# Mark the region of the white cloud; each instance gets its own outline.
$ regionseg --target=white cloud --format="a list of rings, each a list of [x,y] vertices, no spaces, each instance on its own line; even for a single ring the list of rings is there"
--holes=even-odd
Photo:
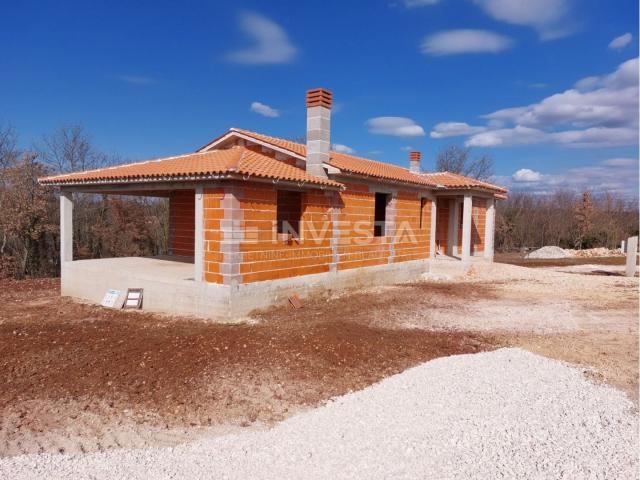
[[[507,37],[489,31],[481,30],[462,29],[454,30],[444,31],[425,37],[421,45],[421,51],[425,54],[435,56],[439,56],[456,54],[479,53],[496,53],[507,49],[512,45],[512,41]]]
[[[632,34],[630,33],[626,33],[622,35],[615,38],[609,43],[608,47],[611,49],[621,49],[626,46],[631,42],[632,38]]]
[[[131,75],[120,75],[116,77],[122,81],[130,84],[141,85],[151,85],[157,83],[157,81],[151,77]]]
[[[420,7],[425,6],[429,6],[437,4],[441,0],[403,0],[404,5],[408,8]]]
[[[571,12],[572,0],[475,0],[475,3],[494,19],[517,25],[529,26],[536,29],[543,40],[549,40],[569,35],[575,31],[575,25],[571,20]]]
[[[475,132],[469,131],[463,134],[466,123],[452,122],[437,124],[445,126],[459,126],[460,134],[469,136],[466,142],[466,146],[494,147],[498,146],[548,143],[574,147],[606,147],[638,144],[638,120],[639,96],[638,79],[639,59],[635,58],[624,62],[612,73],[605,75],[588,77],[577,82],[576,87],[545,98],[540,102],[524,106],[501,109],[484,116],[487,121],[486,127],[469,127],[484,129]],[[444,132],[448,127],[440,127]]]
[[[486,130],[486,127],[476,126],[471,126],[463,122],[442,122],[435,125],[433,129],[430,133],[430,138],[443,138],[455,136],[465,136],[481,132]]]
[[[514,182],[539,182],[542,178],[542,173],[534,171],[530,169],[524,168],[516,171],[512,176]]]
[[[469,147],[494,147],[510,145],[521,145],[541,143],[545,140],[546,136],[544,132],[538,129],[518,125],[512,128],[505,128],[488,131],[473,135],[464,144]]]
[[[332,149],[337,152],[341,153],[350,154],[354,154],[356,151],[352,148],[343,144],[335,143],[332,145]]]
[[[254,44],[248,48],[229,53],[227,57],[230,61],[243,64],[277,64],[288,63],[292,61],[297,53],[297,49],[290,41],[285,31],[277,24],[271,20],[261,15],[251,12],[245,12],[240,15],[240,27],[243,32],[254,41]]]
[[[370,133],[376,134],[387,135],[402,137],[410,137],[425,136],[425,130],[413,120],[409,118],[388,116],[389,117],[375,117],[370,119],[365,123],[368,128]]]
[[[274,118],[279,117],[280,114],[278,110],[260,102],[255,101],[250,104],[250,111],[254,112],[266,117]]]
[[[638,167],[639,163],[638,159],[628,158],[612,158],[602,161],[602,165],[614,167],[634,167],[632,166]]]
[[[539,194],[547,194],[559,189],[588,190],[597,193],[611,192],[620,194],[628,198],[638,198],[638,160],[630,158],[612,158],[603,160],[595,164],[569,169],[562,172],[551,174],[544,174],[526,169],[520,169],[511,176],[500,176],[493,178],[495,182],[508,188],[512,191],[521,191]]]
[[[404,146],[400,147],[400,150],[403,151],[412,151],[413,149],[413,147],[411,146]]]

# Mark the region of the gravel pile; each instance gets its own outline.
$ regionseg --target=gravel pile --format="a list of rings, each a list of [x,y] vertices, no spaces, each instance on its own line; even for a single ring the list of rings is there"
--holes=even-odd
[[[618,479],[637,478],[638,418],[632,411],[632,403],[619,391],[585,381],[581,371],[518,349],[503,349],[492,352],[440,358],[385,380],[362,391],[341,397],[320,408],[292,417],[271,429],[210,438],[172,448],[135,450],[119,450],[83,455],[34,455],[0,459],[0,478],[127,478],[132,479],[187,478],[191,479],[230,478],[309,478],[344,479],[361,478],[614,478]]]
[[[565,258],[571,256],[563,249],[559,247],[555,246],[546,246],[539,249],[533,251],[527,254],[525,258],[534,259],[552,259]]]

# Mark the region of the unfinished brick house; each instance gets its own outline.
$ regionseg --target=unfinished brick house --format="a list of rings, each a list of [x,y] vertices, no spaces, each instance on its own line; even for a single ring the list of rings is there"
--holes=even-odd
[[[107,289],[144,288],[144,309],[200,316],[224,321],[239,317],[254,309],[285,300],[293,293],[304,296],[318,290],[339,289],[413,280],[440,262],[460,262],[461,266],[475,260],[493,260],[494,204],[507,190],[491,184],[447,172],[427,173],[420,171],[420,152],[410,152],[407,168],[344,154],[330,150],[330,115],[333,95],[325,89],[307,91],[307,145],[234,128],[190,154],[40,179],[40,183],[60,187],[62,294],[99,302]],[[168,258],[122,258],[73,261],[72,209],[74,192],[167,197],[170,205],[170,250]]]

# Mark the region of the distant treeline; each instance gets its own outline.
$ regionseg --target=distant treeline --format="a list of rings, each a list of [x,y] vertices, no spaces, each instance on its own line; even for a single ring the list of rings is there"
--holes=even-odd
[[[0,277],[59,276],[59,199],[54,189],[40,186],[37,182],[37,177],[106,166],[122,159],[107,156],[95,150],[80,126],[62,127],[52,135],[46,137],[29,151],[20,151],[17,147],[17,134],[9,127],[0,128]],[[168,241],[168,205],[166,200],[132,197],[76,194],[74,198],[74,255],[75,259],[156,255],[166,253]]]
[[[54,189],[38,186],[37,177],[99,167],[123,161],[119,157],[108,156],[96,150],[80,126],[61,127],[55,134],[45,137],[29,151],[18,150],[16,131],[9,127],[0,127],[0,277],[59,276],[59,200]],[[555,245],[567,248],[617,247],[623,239],[638,233],[638,204],[614,194],[593,196],[586,192],[559,191],[547,196],[512,193],[507,200],[498,202],[496,222],[496,247],[499,251]],[[74,200],[74,255],[75,259],[127,256],[145,256],[165,254],[168,247],[168,205],[166,200],[150,198],[77,194]],[[439,168],[464,172],[482,178],[490,174],[491,162],[487,156],[471,160],[467,151],[451,147],[440,154]]]
[[[627,199],[614,193],[608,193],[593,195],[589,192],[578,192],[567,190],[559,190],[548,195],[521,193],[510,193],[507,200],[498,202],[496,218],[495,247],[500,251],[508,251],[552,245],[564,248],[581,249],[600,247],[612,249],[619,247],[621,241],[638,234],[638,201]]]

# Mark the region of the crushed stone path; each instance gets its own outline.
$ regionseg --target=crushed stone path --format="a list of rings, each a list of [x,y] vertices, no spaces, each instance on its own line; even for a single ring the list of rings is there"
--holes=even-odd
[[[428,478],[625,479],[638,478],[638,417],[630,400],[620,391],[588,381],[580,370],[518,349],[511,348],[470,355],[461,355],[436,359],[384,380],[361,391],[340,397],[317,409],[294,416],[267,430],[252,430],[238,434],[208,438],[170,448],[115,450],[100,453],[73,455],[37,454],[0,459],[0,478],[25,479],[39,478],[154,479],[184,478],[195,479],[277,479]]]

